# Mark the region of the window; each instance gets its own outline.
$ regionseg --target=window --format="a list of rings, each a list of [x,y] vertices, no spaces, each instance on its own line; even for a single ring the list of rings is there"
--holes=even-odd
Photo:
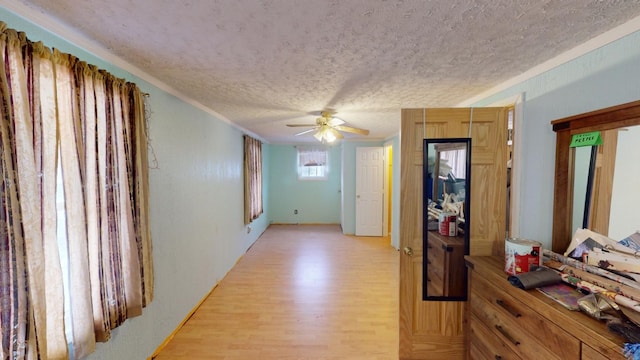
[[[446,166],[450,167],[450,174],[458,179],[466,179],[466,149],[458,149],[460,150],[446,151],[441,152],[441,159],[446,160]]]
[[[298,178],[301,180],[324,180],[328,179],[328,174],[329,170],[328,163],[328,152],[326,148],[323,147],[297,146],[297,160]]]

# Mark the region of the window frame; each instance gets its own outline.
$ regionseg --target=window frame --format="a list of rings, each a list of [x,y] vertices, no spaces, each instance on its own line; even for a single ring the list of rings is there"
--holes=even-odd
[[[330,170],[329,151],[327,147],[319,146],[296,146],[296,171],[298,180],[303,181],[328,181]],[[316,174],[312,176],[311,171],[315,170]]]

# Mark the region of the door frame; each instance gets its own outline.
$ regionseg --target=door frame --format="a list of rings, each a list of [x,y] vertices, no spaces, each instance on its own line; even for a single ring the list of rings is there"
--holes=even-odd
[[[520,207],[522,195],[521,191],[522,177],[523,145],[524,137],[523,138],[525,93],[523,92],[492,103],[487,107],[508,107],[512,106],[514,109],[514,114],[513,125],[514,129],[513,136],[513,143],[511,175],[511,184],[509,216],[510,221],[509,226],[509,237],[514,238],[520,237],[520,226],[521,222],[520,215]]]
[[[391,187],[392,183],[390,180],[393,172],[391,167],[393,166],[391,156],[393,148],[391,143],[385,143],[383,146],[383,178],[384,176],[383,183],[383,230],[383,236],[391,236],[390,232],[391,230],[389,225],[390,221],[391,213],[391,206],[392,202],[391,200],[392,194]]]

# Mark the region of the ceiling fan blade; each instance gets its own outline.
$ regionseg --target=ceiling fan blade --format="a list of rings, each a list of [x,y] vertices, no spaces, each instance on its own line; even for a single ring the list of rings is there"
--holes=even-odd
[[[295,134],[294,136],[297,136],[309,133],[314,131],[318,128],[316,127],[314,127],[314,128],[303,131]]]
[[[287,127],[313,127],[317,126],[317,124],[286,124]]]
[[[327,125],[334,127],[340,125],[344,124],[346,122],[341,119],[336,117],[332,117],[327,123]]]
[[[339,139],[343,139],[344,137],[341,133],[334,128],[329,128],[328,131],[332,133],[335,138]]]
[[[362,135],[367,135],[369,134],[369,130],[351,127],[350,126],[336,125],[338,126],[334,126],[335,129],[341,131],[357,134]]]

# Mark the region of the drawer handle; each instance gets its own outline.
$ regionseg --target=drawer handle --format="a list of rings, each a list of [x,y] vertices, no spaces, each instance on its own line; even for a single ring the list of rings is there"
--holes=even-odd
[[[498,355],[495,355],[495,360],[502,360],[502,356]]]
[[[506,330],[499,325],[495,325],[495,328],[510,342],[517,346],[521,343],[520,342],[514,339],[510,334],[506,332]]]
[[[500,299],[496,299],[496,303],[508,312],[513,316],[517,318],[521,317],[521,314],[517,312],[517,311]]]

